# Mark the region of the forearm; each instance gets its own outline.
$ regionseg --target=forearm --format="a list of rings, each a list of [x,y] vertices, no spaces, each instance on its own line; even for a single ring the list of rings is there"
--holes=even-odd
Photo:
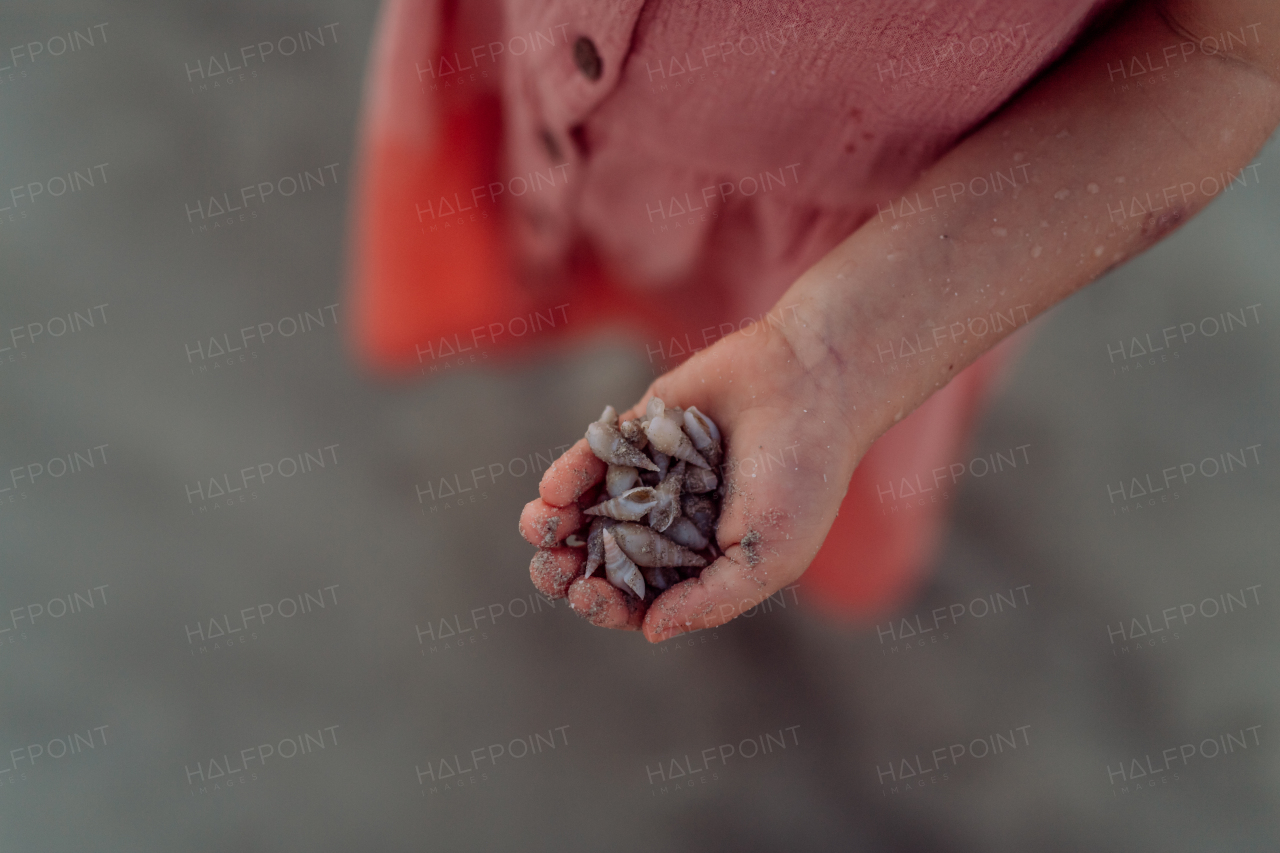
[[[801,277],[779,302],[803,322],[785,333],[788,345],[811,371],[830,375],[857,442],[864,447],[1002,338],[1117,264],[1143,251],[1204,207],[1235,176],[1237,185],[1254,183],[1259,175],[1247,165],[1280,120],[1280,85],[1273,40],[1280,37],[1271,10],[1238,2],[1238,22],[1212,21],[1246,37],[1247,47],[1231,42],[1237,58],[1211,54],[1197,44],[1189,55],[1179,46],[1191,40],[1148,4],[1129,10],[1106,31],[1022,95],[928,170],[912,187]],[[1164,79],[1136,89],[1134,81],[1156,81],[1160,70],[1135,78],[1115,73],[1137,56],[1144,65],[1167,66]]]

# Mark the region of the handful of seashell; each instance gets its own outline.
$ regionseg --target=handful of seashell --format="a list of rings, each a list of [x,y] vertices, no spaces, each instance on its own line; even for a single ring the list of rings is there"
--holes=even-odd
[[[607,582],[649,604],[657,594],[684,579],[695,577],[720,554],[714,538],[725,488],[719,474],[724,455],[719,428],[695,407],[684,409],[669,406],[656,396],[649,402],[644,417],[617,423],[618,415],[612,406],[606,407],[600,419],[588,426],[585,437],[593,454],[608,465],[604,485],[595,505],[583,510],[589,520],[585,528],[565,539],[566,546],[587,548],[586,578],[602,569]]]

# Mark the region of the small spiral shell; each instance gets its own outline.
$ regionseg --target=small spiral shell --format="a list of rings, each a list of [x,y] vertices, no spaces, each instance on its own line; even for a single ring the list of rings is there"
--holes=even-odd
[[[619,589],[632,592],[643,600],[645,591],[644,579],[636,564],[627,556],[617,542],[611,530],[604,530],[602,535],[604,551],[604,562],[606,577],[610,583]]]
[[[721,436],[718,427],[695,407],[691,406],[684,410],[682,418],[684,430],[689,437],[695,449],[707,459],[708,463],[712,466],[718,465],[722,458]]]
[[[604,561],[603,538],[603,532],[611,526],[617,523],[614,519],[604,517],[595,517],[590,525],[586,542],[587,552],[587,557],[585,569],[585,577],[591,577],[596,570],[600,568]]]
[[[710,468],[709,464],[695,449],[688,435],[683,431],[681,422],[667,411],[651,418],[645,429],[651,445],[658,450],[669,455],[705,469]]]
[[[619,496],[603,502],[585,510],[585,515],[602,516],[625,521],[638,521],[660,504],[659,491],[649,487],[642,486],[631,489]]]
[[[617,497],[639,484],[639,470],[633,466],[619,465],[609,465],[606,472],[606,490],[610,497]]]
[[[688,517],[680,516],[666,529],[665,534],[678,544],[693,550],[701,550],[708,547],[710,541]]]
[[[591,450],[599,458],[609,464],[631,466],[653,471],[658,467],[641,451],[629,443],[612,421],[604,417],[589,425],[586,432],[586,439]],[[606,411],[606,415],[613,410],[610,406]]]
[[[621,423],[619,429],[623,436],[637,448],[643,451],[648,443],[643,429],[643,425],[639,419],[631,419]]]
[[[626,554],[639,565],[648,567],[665,566],[705,566],[708,562],[699,555],[646,526],[629,522],[620,522],[609,531]]]
[[[680,499],[687,463],[681,461],[673,467],[655,490],[656,497],[655,504],[648,514],[648,525],[659,532],[665,531],[680,513]]]

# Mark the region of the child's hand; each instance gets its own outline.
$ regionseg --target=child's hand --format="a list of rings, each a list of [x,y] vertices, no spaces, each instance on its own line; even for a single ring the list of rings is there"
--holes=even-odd
[[[817,553],[835,517],[858,460],[866,448],[855,439],[856,409],[841,382],[840,370],[793,311],[794,323],[776,329],[760,324],[721,340],[654,382],[639,403],[620,420],[641,416],[649,399],[656,395],[672,406],[696,406],[719,426],[727,450],[723,470],[729,484],[716,537],[723,555],[694,579],[683,581],[662,593],[645,612],[642,603],[599,577],[583,578],[585,548],[556,547],[582,524],[578,499],[602,481],[606,468],[581,439],[544,473],[538,498],[527,505],[520,520],[523,536],[540,549],[530,568],[534,583],[546,596],[568,596],[572,608],[598,626],[642,630],[651,642],[726,622],[797,579]],[[807,354],[810,368],[801,363],[796,350]]]

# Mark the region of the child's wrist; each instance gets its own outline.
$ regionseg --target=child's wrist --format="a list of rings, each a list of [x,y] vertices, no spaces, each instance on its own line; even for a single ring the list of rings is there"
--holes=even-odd
[[[770,313],[784,316],[790,321],[783,330],[791,351],[806,371],[827,391],[826,397],[856,423],[860,443],[866,447],[927,396],[929,380],[919,361],[891,358],[889,354],[898,352],[895,341],[916,334],[904,318],[878,316],[874,310],[856,310],[859,299],[875,299],[875,295],[858,292],[859,284],[849,281],[849,294],[824,286],[812,286],[812,278],[798,282]]]

